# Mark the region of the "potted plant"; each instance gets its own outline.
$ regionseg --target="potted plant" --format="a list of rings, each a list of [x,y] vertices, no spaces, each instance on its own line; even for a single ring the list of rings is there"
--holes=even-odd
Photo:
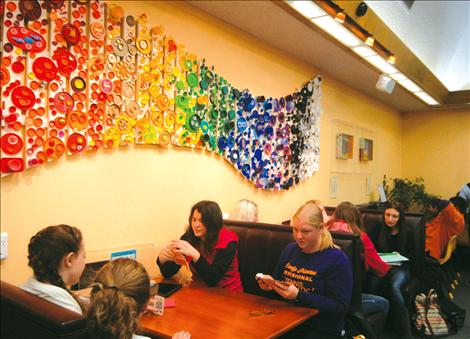
[[[388,178],[384,174],[383,181],[383,187],[388,200],[397,202],[407,211],[411,210],[424,213],[429,205],[431,199],[438,197],[426,192],[423,178],[417,177],[413,179],[403,178]]]

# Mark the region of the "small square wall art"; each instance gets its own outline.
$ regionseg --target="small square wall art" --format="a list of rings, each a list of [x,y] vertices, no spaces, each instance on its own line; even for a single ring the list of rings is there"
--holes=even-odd
[[[336,135],[336,158],[341,159],[351,159],[353,156],[353,136],[347,134],[341,133]]]
[[[360,138],[359,143],[359,157],[360,161],[368,161],[373,160],[373,140],[365,138]]]

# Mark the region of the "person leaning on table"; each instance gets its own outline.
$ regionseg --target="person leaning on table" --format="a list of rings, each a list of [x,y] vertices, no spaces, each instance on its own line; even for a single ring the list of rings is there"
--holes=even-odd
[[[352,293],[352,266],[349,259],[333,242],[331,235],[324,225],[322,211],[313,199],[300,207],[291,220],[292,229],[295,242],[288,244],[282,252],[272,278],[289,283],[288,288],[277,283],[270,285],[266,284],[264,279],[258,279],[259,287],[264,290],[273,290],[283,298],[296,301],[300,305],[317,309],[320,313],[313,318],[300,330],[294,334],[296,338],[308,337],[323,338],[345,338],[344,318],[349,307]]]
[[[161,251],[157,259],[157,263],[163,276],[168,279],[174,275],[188,262],[191,270],[209,286],[215,286],[235,291],[243,291],[242,285],[238,268],[238,237],[236,233],[223,227],[222,211],[217,203],[212,201],[200,201],[192,207],[189,217],[189,225],[186,231],[179,240],[175,240]]]

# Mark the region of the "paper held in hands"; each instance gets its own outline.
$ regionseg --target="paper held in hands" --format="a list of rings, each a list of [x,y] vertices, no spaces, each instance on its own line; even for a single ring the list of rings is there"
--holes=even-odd
[[[379,253],[379,255],[383,261],[387,263],[392,264],[400,263],[405,261],[409,261],[410,260],[406,257],[397,252],[392,252],[388,253]]]
[[[272,276],[265,275],[261,273],[257,273],[256,275],[256,279],[259,280],[261,280],[266,284],[272,287],[275,285],[276,286],[279,288],[283,289],[287,289],[290,285],[291,284],[283,281],[281,281],[277,280],[271,277]]]

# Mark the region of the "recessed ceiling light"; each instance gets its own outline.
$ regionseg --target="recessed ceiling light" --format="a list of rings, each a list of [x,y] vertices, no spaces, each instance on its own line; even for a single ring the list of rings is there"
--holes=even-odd
[[[384,73],[389,74],[398,72],[398,70],[379,55],[374,55],[376,56],[370,56],[363,58],[367,61],[376,67]]]
[[[367,46],[359,46],[353,48],[353,51],[359,55],[364,58],[364,57],[377,55],[377,54],[374,50]]]
[[[343,44],[349,47],[354,47],[358,46],[362,43],[360,39],[342,25],[329,16],[324,16],[322,17],[315,18],[311,20],[311,21]]]
[[[327,15],[327,13],[322,9],[310,1],[288,1],[288,4],[295,9],[304,16],[309,19]]]
[[[425,92],[423,91],[419,91],[421,92],[415,92],[414,94],[418,97],[425,102],[430,105],[439,105],[439,102],[438,102],[433,98]]]

